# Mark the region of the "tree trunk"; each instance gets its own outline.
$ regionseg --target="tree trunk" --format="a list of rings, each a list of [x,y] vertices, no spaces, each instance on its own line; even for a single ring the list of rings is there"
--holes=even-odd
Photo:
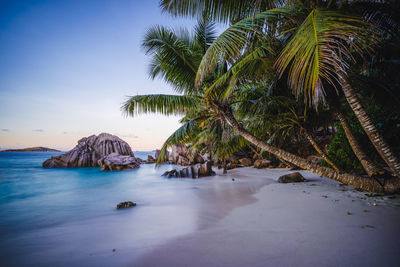
[[[223,174],[227,174],[227,167],[226,160],[224,157],[223,162]]]
[[[316,142],[313,137],[307,130],[303,128],[303,132],[304,132],[307,139],[312,145],[319,155],[337,172],[339,173],[340,171],[338,167],[332,162],[322,150]]]
[[[400,179],[400,162],[384,139],[383,138],[361,104],[360,100],[351,86],[348,81],[346,75],[342,71],[338,71],[338,77],[340,82],[342,86],[342,89],[347,100],[347,101],[354,112],[364,130],[381,157],[386,163],[395,175]]]
[[[309,162],[305,159],[270,145],[251,134],[238,123],[232,114],[230,108],[226,108],[220,107],[220,112],[237,133],[244,137],[248,141],[270,153],[301,168],[322,176],[335,180],[362,190],[376,192],[396,193],[400,188],[400,179],[396,178],[388,179],[381,183],[376,179],[368,177],[364,177],[348,174],[341,174],[330,168],[322,167]]]
[[[369,176],[377,175],[380,172],[379,169],[371,160],[365,153],[352,133],[350,126],[347,121],[345,117],[339,111],[337,114],[339,119],[341,123],[341,125],[346,135],[350,145],[354,153],[362,165],[364,169]]]
[[[256,155],[258,159],[262,159],[262,156],[255,150],[257,149],[255,149],[250,145],[247,146],[252,150],[255,155],[256,153]]]

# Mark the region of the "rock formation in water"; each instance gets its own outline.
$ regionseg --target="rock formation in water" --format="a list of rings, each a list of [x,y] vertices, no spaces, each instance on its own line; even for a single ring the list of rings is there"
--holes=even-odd
[[[175,164],[182,166],[187,166],[199,163],[203,164],[205,161],[203,156],[199,154],[198,153],[195,149],[191,149],[189,150],[185,145],[181,145],[180,144],[176,145],[172,145],[171,148],[171,152],[168,156],[168,160]],[[158,159],[158,155],[156,153],[156,159]]]
[[[215,175],[215,172],[212,171],[212,161],[208,161],[202,164],[198,163],[180,170],[178,170],[174,169],[170,171],[166,171],[162,176],[165,176],[169,178],[175,177],[178,178],[183,178],[187,177],[195,179],[197,178]]]
[[[43,163],[43,167],[50,168],[81,167],[92,167],[99,166],[99,160],[112,153],[133,157],[135,157],[129,145],[124,141],[118,137],[107,133],[98,134],[98,136],[94,135],[80,139],[77,146],[71,150],[61,155],[52,157],[44,162]]]
[[[117,153],[112,153],[110,154],[105,156],[99,160],[98,159],[98,163],[100,166],[102,171],[116,171],[134,169],[140,167],[140,161],[138,160],[134,157],[126,155],[121,155]]]
[[[169,159],[171,160],[173,164],[181,165],[182,166],[187,166],[191,164],[190,160],[188,156],[188,151],[185,145],[174,145],[170,147],[172,151],[170,155],[169,154]]]
[[[156,162],[156,160],[153,156],[149,155],[148,156],[146,162],[146,164],[151,164]]]

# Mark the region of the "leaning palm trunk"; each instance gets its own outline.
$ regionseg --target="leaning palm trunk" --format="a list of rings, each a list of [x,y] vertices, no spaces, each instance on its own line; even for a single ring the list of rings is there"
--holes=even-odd
[[[347,101],[354,112],[364,130],[381,157],[386,163],[395,175],[400,179],[400,162],[384,139],[383,138],[365,110],[361,104],[360,100],[351,86],[346,76],[342,71],[338,71],[338,77],[341,84],[342,85],[342,89],[347,100]]]
[[[354,136],[348,123],[345,117],[339,112],[338,111],[337,115],[341,123],[341,125],[345,133],[351,147],[354,153],[358,159],[369,176],[371,176],[375,175],[379,173],[379,168],[377,167],[363,150]]]
[[[223,174],[226,174],[227,173],[227,169],[226,158],[224,158],[223,161]]]
[[[357,189],[374,192],[379,192],[394,193],[400,190],[400,179],[396,178],[388,179],[382,182],[376,179],[368,177],[362,177],[350,174],[340,173],[330,168],[318,166],[318,165],[311,163],[305,159],[278,148],[275,147],[268,144],[262,140],[256,137],[243,128],[236,120],[232,114],[229,108],[221,108],[221,113],[224,117],[237,133],[244,137],[248,141],[283,160],[316,174],[335,180],[339,181],[345,184],[350,185]]]
[[[337,172],[340,172],[339,168],[332,162],[322,150],[316,142],[311,134],[305,129],[303,129],[303,131],[307,139],[312,145],[319,155]]]

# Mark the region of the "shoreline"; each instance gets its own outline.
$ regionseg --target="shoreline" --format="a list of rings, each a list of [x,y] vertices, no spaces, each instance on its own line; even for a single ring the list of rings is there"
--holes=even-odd
[[[21,217],[8,228],[8,235],[4,235],[0,243],[2,250],[0,256],[5,264],[44,266],[52,265],[69,266],[78,264],[88,266],[305,266],[392,266],[400,262],[399,222],[400,216],[400,195],[368,198],[365,194],[330,179],[320,177],[305,171],[300,171],[308,182],[292,184],[282,184],[275,182],[282,175],[294,172],[287,169],[258,169],[247,167],[233,169],[223,176],[221,170],[216,170],[216,176],[197,179],[183,178],[164,178],[159,175],[174,166],[163,165],[159,170],[150,164],[127,172],[103,172],[91,170],[46,170],[45,174],[52,173],[51,178],[35,177],[42,184],[48,183],[54,191],[31,198],[18,198],[3,206],[2,214],[9,214],[17,208]],[[138,206],[123,210],[115,210],[115,204],[127,200],[135,201]],[[30,224],[32,228],[22,231],[26,225],[25,218],[31,218]],[[54,188],[54,184],[63,185],[60,192]],[[49,210],[58,213],[53,216],[46,216]],[[39,219],[41,213],[44,219],[32,220],[32,215]],[[64,192],[66,184],[70,189]]]
[[[261,187],[259,191],[252,195],[257,201],[235,208],[215,224],[170,241],[147,253],[138,259],[130,263],[135,266],[158,266],[166,262],[171,266],[340,266],[393,266],[400,263],[400,243],[398,239],[400,232],[398,225],[400,217],[400,197],[367,197],[364,192],[360,192],[338,182],[312,174],[306,171],[300,171],[308,182],[293,184],[284,184],[274,183]],[[279,175],[291,172],[286,169],[257,169],[258,175],[274,176],[275,182]],[[240,168],[229,171],[228,176],[241,176],[238,180],[247,178],[246,173],[250,168]]]

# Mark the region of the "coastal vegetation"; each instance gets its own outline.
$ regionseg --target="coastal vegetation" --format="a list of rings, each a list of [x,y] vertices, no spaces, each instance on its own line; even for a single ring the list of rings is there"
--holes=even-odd
[[[393,193],[400,190],[400,161],[398,157],[400,144],[396,137],[400,132],[400,116],[398,92],[400,77],[395,73],[400,62],[398,2],[393,1],[260,1],[164,0],[159,4],[163,10],[176,16],[189,16],[198,18],[198,22],[193,32],[183,29],[171,29],[163,25],[155,26],[146,33],[142,45],[152,60],[149,69],[151,78],[161,78],[174,87],[178,95],[139,95],[128,98],[122,108],[126,115],[133,116],[143,113],[154,112],[166,115],[182,115],[182,126],[167,139],[158,158],[158,164],[166,159],[167,147],[176,144],[187,144],[194,150],[224,163],[233,153],[242,148],[259,149],[259,156],[274,157],[286,163],[367,191]],[[312,162],[301,156],[304,142],[308,142],[323,160],[322,164]],[[328,133],[334,135],[327,150],[320,145],[316,135]],[[227,29],[217,37],[214,23],[228,23]]]

